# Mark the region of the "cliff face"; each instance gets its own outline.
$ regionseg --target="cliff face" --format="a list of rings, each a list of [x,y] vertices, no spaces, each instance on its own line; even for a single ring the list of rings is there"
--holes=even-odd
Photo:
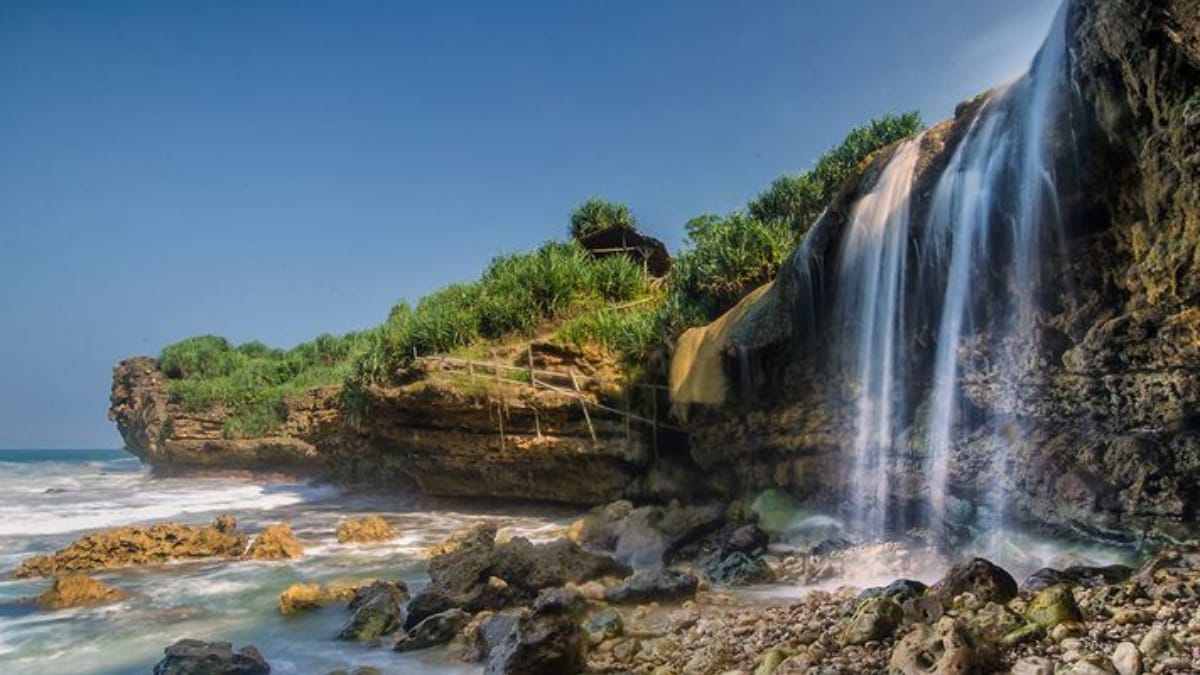
[[[1016,519],[1103,534],[1153,533],[1180,537],[1200,530],[1200,216],[1200,3],[1193,0],[1076,0],[1067,14],[1069,70],[1076,87],[1063,118],[1054,121],[1056,158],[1072,176],[1057,186],[1065,228],[1061,250],[1042,257],[1043,292],[1035,299],[1031,331],[998,342],[988,330],[993,305],[1009,291],[997,282],[979,288],[970,300],[981,328],[956,345],[960,367],[957,387],[971,408],[954,428],[948,456],[949,498],[946,527],[965,528],[985,515],[987,495],[1000,494],[1005,512]],[[854,462],[848,451],[858,424],[848,375],[833,365],[842,345],[830,344],[832,270],[857,199],[873,187],[889,157],[879,157],[832,206],[770,290],[742,309],[736,331],[722,325],[725,404],[680,404],[688,409],[693,458],[712,474],[728,476],[724,488],[732,494],[777,485],[833,506],[844,506]],[[890,466],[893,513],[916,512],[930,496],[922,492],[931,364],[938,308],[929,297],[908,297],[913,320],[903,356],[905,369],[916,374],[896,398],[916,402],[905,415]],[[922,222],[933,206],[935,183],[975,117],[978,100],[924,136],[912,194],[913,222]],[[911,251],[921,251],[923,233],[915,232]],[[912,276],[931,272],[914,263]]]
[[[518,498],[589,504],[640,494],[649,489],[652,440],[638,424],[628,427],[622,417],[593,407],[586,418],[578,397],[519,385],[503,386],[480,378],[428,376],[408,386],[370,388],[360,409],[351,420],[342,410],[339,386],[314,389],[286,401],[285,422],[274,436],[246,439],[225,438],[223,425],[227,412],[218,406],[201,412],[188,411],[170,399],[167,380],[150,358],[131,358],[115,367],[110,412],[129,450],[162,472],[241,469],[282,471],[322,476],[348,482],[414,486],[433,495]]]

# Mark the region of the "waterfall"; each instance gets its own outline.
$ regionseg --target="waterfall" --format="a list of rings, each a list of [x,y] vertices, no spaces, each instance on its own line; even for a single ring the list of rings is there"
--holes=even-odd
[[[990,386],[997,387],[1008,415],[1023,392],[1019,382],[1036,347],[1037,294],[1041,289],[1044,241],[1063,241],[1051,147],[1054,127],[1064,118],[1064,97],[1074,90],[1067,83],[1067,2],[1060,9],[1046,40],[1026,75],[993,92],[977,108],[928,195],[913,195],[921,156],[921,136],[898,145],[873,188],[859,200],[837,243],[829,343],[838,354],[853,400],[852,470],[847,491],[851,522],[859,535],[873,539],[914,524],[895,507],[908,497],[924,498],[923,521],[937,529],[950,515],[950,456],[967,408],[962,393],[964,344],[985,350]],[[918,454],[920,485],[898,484],[905,447]],[[936,342],[928,354],[918,353],[916,335],[922,330]],[[1007,456],[1002,449],[988,460],[1001,476]],[[924,431],[909,442],[909,424]],[[998,486],[991,510],[1001,511]],[[805,277],[799,287],[811,289],[812,278]],[[1004,448],[1001,438],[992,447]],[[797,274],[811,269],[797,266]]]
[[[987,286],[986,275],[1007,263],[1006,289],[1010,298],[988,298],[994,305],[988,328],[999,357],[994,372],[1002,378],[1007,397],[1021,395],[1015,383],[1022,369],[1011,349],[1000,346],[1005,339],[1017,335],[1035,336],[1034,297],[1041,283],[1041,242],[1046,236],[1061,241],[1061,220],[1049,154],[1050,129],[1060,116],[1066,80],[1066,24],[1071,3],[1061,5],[1048,36],[1027,76],[992,94],[979,111],[936,186],[928,223],[934,250],[944,255],[946,282],[932,376],[925,461],[929,490],[929,521],[935,524],[946,522],[950,453],[955,427],[961,416],[959,349],[964,337],[984,328],[972,313],[971,297]],[[1007,459],[1003,451],[990,461],[1001,472]],[[993,511],[1001,512],[999,495],[994,495]],[[1005,448],[1002,440],[994,446]]]
[[[849,366],[857,381],[857,410],[853,482],[853,522],[866,536],[882,536],[886,528],[890,486],[888,471],[894,454],[898,394],[904,374],[899,353],[904,333],[903,312],[913,178],[920,152],[920,138],[904,142],[896,151],[873,190],[859,200],[840,249],[838,272],[838,314],[848,335],[855,336],[846,346],[852,348]]]

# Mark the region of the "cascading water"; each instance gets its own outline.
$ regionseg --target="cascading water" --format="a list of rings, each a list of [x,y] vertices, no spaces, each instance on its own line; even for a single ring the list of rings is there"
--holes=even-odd
[[[899,145],[873,189],[859,200],[838,246],[832,345],[843,354],[854,397],[853,469],[849,491],[852,522],[860,535],[876,539],[897,528],[915,525],[894,509],[897,494],[917,488],[928,498],[923,520],[936,528],[948,518],[951,449],[966,408],[962,393],[962,350],[967,341],[985,335],[993,386],[1009,399],[1023,395],[1017,383],[1026,367],[1011,338],[1024,339],[1025,354],[1036,335],[1036,298],[1041,286],[1044,240],[1062,241],[1061,222],[1051,151],[1052,131],[1061,120],[1067,87],[1067,29],[1070,1],[1059,10],[1049,35],[1027,75],[990,94],[978,109],[937,181],[925,209],[915,209],[914,182],[921,154],[921,137]],[[923,486],[895,485],[901,447],[920,449]],[[918,330],[925,330],[937,342],[931,355],[912,354]],[[925,432],[910,443],[904,432],[918,416]],[[989,460],[1000,470],[1007,458],[1002,450]],[[914,377],[929,382],[927,392],[910,386]],[[923,409],[911,397],[928,395]],[[910,226],[914,211],[925,219]],[[992,445],[1003,449],[1002,438]]]
[[[995,93],[983,104],[937,185],[928,223],[934,251],[948,252],[946,286],[937,338],[927,430],[925,469],[929,485],[930,523],[946,522],[948,504],[949,456],[954,428],[961,415],[959,349],[965,337],[982,328],[972,314],[971,296],[987,282],[981,278],[1007,262],[1006,289],[1012,294],[1007,302],[996,301],[988,328],[995,346],[1014,335],[1035,336],[1034,298],[1041,284],[1042,238],[1062,239],[1056,184],[1049,157],[1050,130],[1062,111],[1062,92],[1067,91],[1067,17],[1071,7],[1069,1],[1060,7],[1048,36],[1027,76]],[[1022,370],[1011,349],[999,348],[995,372],[1008,397],[1021,395],[1015,384]],[[1002,451],[990,460],[997,469],[1006,463],[1003,439],[993,445]],[[1002,501],[993,495],[993,511],[1000,514]]]
[[[872,192],[860,198],[839,254],[839,315],[850,335],[857,336],[849,365],[857,380],[857,431],[854,443],[855,461],[853,479],[853,522],[865,535],[880,536],[885,531],[890,488],[888,476],[896,436],[897,388],[903,376],[898,353],[904,332],[903,307],[913,176],[920,153],[920,138],[901,144]]]

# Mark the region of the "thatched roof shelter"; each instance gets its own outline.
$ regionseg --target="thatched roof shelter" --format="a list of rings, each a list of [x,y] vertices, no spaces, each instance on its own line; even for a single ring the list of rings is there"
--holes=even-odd
[[[579,238],[579,243],[597,257],[603,257],[613,255],[624,255],[643,265],[649,274],[655,277],[664,277],[671,268],[671,259],[664,242],[642,234],[631,228],[618,226],[590,233]]]

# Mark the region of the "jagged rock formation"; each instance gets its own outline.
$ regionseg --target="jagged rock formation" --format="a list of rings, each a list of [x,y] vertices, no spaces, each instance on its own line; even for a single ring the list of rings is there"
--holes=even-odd
[[[628,427],[622,417],[593,407],[586,417],[577,397],[549,390],[496,383],[481,374],[477,382],[464,374],[432,372],[408,385],[367,389],[362,407],[352,418],[344,412],[339,387],[315,388],[286,401],[285,422],[274,435],[258,438],[226,438],[223,425],[229,412],[218,406],[198,412],[186,409],[170,398],[167,379],[151,358],[140,357],[124,360],[115,367],[110,412],[129,450],[163,472],[217,469],[275,470],[322,476],[340,481],[415,486],[429,494],[455,496],[486,496],[597,504],[646,491],[652,443],[641,426]],[[573,366],[600,379],[605,373],[600,367],[574,361]],[[600,390],[586,388],[583,394],[596,400]]]
[[[945,520],[935,524],[963,534],[997,507],[1015,519],[1096,533],[1182,536],[1200,529],[1200,293],[1200,3],[1195,0],[1077,0],[1066,7],[1066,68],[1074,85],[1059,116],[1046,121],[1064,241],[1044,243],[1028,332],[996,338],[994,305],[1016,296],[1006,277],[1014,260],[996,259],[966,301],[979,325],[953,346],[959,363],[956,385],[966,409],[951,430],[946,466]],[[892,155],[886,152],[867,165],[818,222],[774,285],[747,299],[707,335],[691,335],[685,356],[716,355],[672,370],[676,404],[688,413],[692,456],[710,475],[726,477],[724,489],[732,495],[779,485],[805,497],[845,507],[854,469],[849,447],[861,425],[852,375],[840,369],[838,333],[830,328],[837,291],[839,255],[859,199],[877,184]],[[916,522],[929,505],[925,460],[940,298],[909,293],[899,369],[911,375],[892,396],[914,404],[898,413],[900,430],[889,447],[887,512],[896,525]],[[938,270],[925,261],[934,242],[922,227],[934,206],[939,181],[987,102],[985,97],[962,105],[954,118],[923,135],[912,180],[907,288],[939,289]],[[991,204],[1001,217],[1020,218],[1016,204]]]

